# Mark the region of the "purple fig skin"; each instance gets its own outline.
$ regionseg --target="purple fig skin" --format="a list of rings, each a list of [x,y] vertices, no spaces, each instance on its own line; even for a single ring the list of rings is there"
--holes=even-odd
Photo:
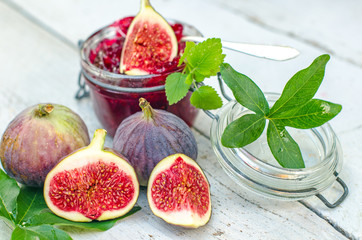
[[[63,157],[80,148],[88,145],[90,141],[87,127],[79,115],[63,105],[53,104],[37,104],[24,110],[15,117],[9,124],[2,137],[0,145],[0,156],[3,167],[8,174],[19,182],[29,186],[39,187],[43,186],[45,178],[48,173]]]
[[[182,153],[193,159],[197,159],[198,150],[196,141],[188,125],[180,118],[173,114],[163,110],[155,109],[148,111],[138,112],[123,120],[117,129],[113,141],[113,149],[123,154],[130,162],[135,169],[139,182],[141,186],[147,186],[148,180],[153,169],[159,161],[170,155],[177,153]]]

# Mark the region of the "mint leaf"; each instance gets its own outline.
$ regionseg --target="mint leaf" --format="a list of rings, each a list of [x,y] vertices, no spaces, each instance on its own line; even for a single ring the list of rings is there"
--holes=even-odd
[[[306,103],[313,98],[321,83],[323,79],[325,71],[325,67],[330,58],[330,55],[321,55],[313,61],[313,63],[308,67],[296,73],[287,83],[282,93],[281,97],[277,100],[273,106],[270,111],[269,117],[273,117],[273,115],[279,112],[284,111],[288,111],[293,108],[298,107]]]
[[[232,91],[235,98],[241,105],[258,114],[268,115],[269,111],[269,106],[263,93],[257,85],[248,77],[234,70],[230,65],[231,64],[223,63],[220,68],[221,75],[224,81],[227,85]]]
[[[208,86],[201,86],[192,93],[190,100],[191,104],[195,106],[196,108],[200,108],[206,110],[210,110],[220,108],[222,105],[222,101],[220,97],[217,93],[212,87]]]
[[[20,190],[20,188],[15,180],[9,177],[5,172],[0,169],[0,216],[4,218],[10,222],[13,226],[16,216],[17,213],[16,208],[16,200],[19,194]]]
[[[205,76],[197,72],[196,71],[193,75],[193,77],[195,80],[195,81],[199,83],[200,82],[204,81],[205,77]]]
[[[191,86],[191,85],[193,82],[193,78],[191,74],[188,74],[186,78],[185,83],[190,86]]]
[[[165,88],[166,92],[166,96],[169,103],[171,105],[176,103],[186,96],[189,90],[191,82],[190,84],[185,83],[186,79],[187,79],[188,75],[181,73],[175,73],[170,75],[166,78]]]
[[[240,148],[246,146],[254,141],[259,138],[263,131],[265,127],[266,120],[263,115],[247,114],[237,119],[229,124],[224,131],[221,138],[221,142],[225,147],[234,148]]]
[[[18,239],[25,240],[71,240],[72,238],[65,232],[64,231],[49,225],[42,225],[38,226],[28,227],[17,226],[14,230],[11,237],[11,240],[20,240]]]
[[[17,199],[17,206],[18,212],[15,223],[20,225],[24,222],[25,222],[30,218],[35,215],[39,213],[43,210],[48,208],[44,200],[43,193],[43,189],[41,188],[33,188],[25,186],[21,187],[20,193]]]
[[[178,66],[186,64],[182,73],[174,73],[169,75],[166,80],[165,92],[166,92],[167,99],[170,105],[176,103],[185,97],[191,85],[195,85],[196,89],[190,100],[192,104],[198,108],[202,108],[206,110],[215,109],[222,106],[221,98],[217,94],[211,87],[202,86],[201,90],[197,89],[196,84],[202,82],[206,78],[213,76],[215,76],[220,69],[220,64],[223,63],[225,56],[222,52],[222,47],[221,40],[217,38],[210,38],[196,45],[194,42],[186,42],[186,46],[182,55],[180,58]],[[211,93],[210,97],[205,95]],[[208,102],[202,102],[204,101],[210,101]]]
[[[47,210],[39,214],[32,217],[26,224],[28,226],[35,226],[45,224],[55,225],[62,226],[69,226],[81,228],[86,229],[93,229],[103,231],[105,231],[113,227],[116,223],[118,221],[122,219],[135,213],[141,209],[142,208],[138,206],[134,206],[128,213],[118,218],[110,220],[102,221],[82,222],[75,222],[59,217],[55,215],[49,210]]]
[[[186,68],[187,72],[196,75],[197,82],[201,82],[205,78],[212,77],[210,76],[215,76],[220,69],[220,64],[223,63],[225,56],[222,52],[222,46],[220,38],[210,38],[196,45],[188,43],[189,48],[185,50],[183,55],[180,60],[185,61],[188,67]]]
[[[186,42],[186,45],[183,53],[179,60],[178,66],[181,66],[183,62],[184,64],[185,59],[193,50],[196,45],[194,42]]]
[[[285,126],[289,126],[294,128],[305,129],[314,128],[322,125],[327,122],[333,118],[341,111],[342,107],[341,105],[317,99],[311,99],[308,103],[304,105],[299,108],[293,109],[289,111],[283,112],[278,112],[273,115],[273,120],[277,120],[277,121]]]
[[[284,126],[279,125],[271,119],[268,124],[267,133],[267,141],[271,151],[273,155],[280,165],[285,168],[303,168],[305,167],[301,152],[298,145],[290,135],[287,131]]]

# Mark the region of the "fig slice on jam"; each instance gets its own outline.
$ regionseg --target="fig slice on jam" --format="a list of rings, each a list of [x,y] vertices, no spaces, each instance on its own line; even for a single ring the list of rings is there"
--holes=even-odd
[[[171,224],[192,228],[197,228],[206,224],[209,220],[211,216],[211,205],[210,188],[207,179],[202,170],[194,160],[182,154],[174,154],[160,161],[153,170],[150,177],[147,190],[147,196],[150,208],[154,214]]]
[[[121,56],[120,67],[120,73],[124,73],[130,75],[144,75],[156,73],[159,68],[166,63],[170,62],[178,55],[178,41],[172,28],[164,18],[154,10],[154,9],[150,4],[149,0],[141,0],[141,9],[137,15],[133,20],[128,30]]]
[[[133,168],[123,156],[110,149],[103,149],[106,133],[105,129],[97,129],[92,140],[88,146],[74,152],[63,159],[50,171],[45,180],[44,187],[44,197],[48,206],[53,213],[68,220],[80,222],[88,222],[94,220],[104,220],[116,218],[122,216],[130,211],[136,203],[139,193],[139,186],[135,172]]]

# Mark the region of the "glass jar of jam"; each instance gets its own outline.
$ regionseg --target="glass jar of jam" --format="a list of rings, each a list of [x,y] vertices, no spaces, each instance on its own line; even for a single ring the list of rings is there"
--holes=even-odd
[[[119,67],[120,55],[127,30],[133,17],[127,17],[95,32],[80,44],[81,72],[79,82],[83,92],[85,85],[88,86],[93,105],[94,110],[101,123],[112,137],[122,120],[134,113],[141,110],[138,104],[138,99],[142,97],[151,103],[152,107],[169,111],[175,114],[181,118],[191,127],[199,111],[189,103],[190,93],[179,102],[172,105],[168,104],[165,93],[165,81],[167,76],[172,73],[182,71],[182,66],[178,68],[178,57],[155,72],[154,74],[137,76],[120,74]],[[179,51],[183,49],[185,44],[180,41],[182,36],[202,36],[198,30],[188,24],[172,21],[170,21],[170,25],[174,29],[176,36],[179,41]],[[77,98],[82,97],[78,91]]]

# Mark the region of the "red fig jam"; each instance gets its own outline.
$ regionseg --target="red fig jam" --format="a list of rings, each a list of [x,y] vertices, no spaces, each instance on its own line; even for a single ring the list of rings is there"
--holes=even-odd
[[[89,37],[82,45],[81,52],[82,76],[89,87],[94,109],[97,116],[105,129],[113,136],[118,126],[123,119],[136,112],[141,110],[138,104],[138,99],[142,97],[151,103],[152,107],[169,111],[180,117],[191,127],[199,111],[191,105],[189,99],[191,94],[176,104],[170,106],[167,101],[164,89],[164,84],[167,76],[174,72],[181,71],[182,67],[178,67],[179,56],[172,61],[161,66],[151,75],[135,76],[120,74],[119,70],[120,58],[125,37],[133,17],[126,17],[100,30]],[[179,51],[184,49],[184,43],[180,42],[182,35],[201,35],[197,30],[186,24],[175,23],[171,25],[179,42]]]

